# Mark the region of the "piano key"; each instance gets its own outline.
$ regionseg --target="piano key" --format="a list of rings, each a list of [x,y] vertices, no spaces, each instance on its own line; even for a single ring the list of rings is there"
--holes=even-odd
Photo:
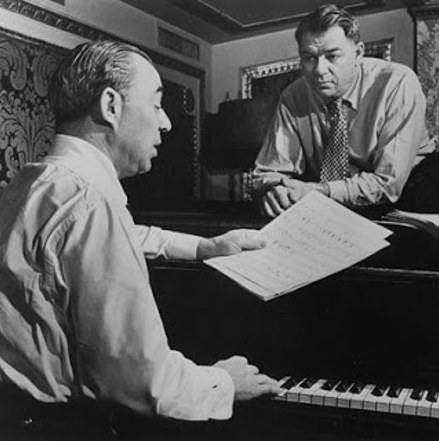
[[[317,390],[321,389],[322,385],[326,383],[326,379],[319,379],[313,383],[309,388],[305,389],[300,393],[299,400],[302,403],[312,404],[312,398],[316,392]]]
[[[347,388],[345,385],[341,386],[340,390],[341,389],[345,388],[345,390],[341,392],[337,399],[337,407],[344,408],[349,408],[352,400],[355,394],[358,394],[361,389],[365,386],[363,385],[362,384],[360,389],[359,384],[350,382],[351,383],[345,382],[347,384]]]
[[[427,399],[431,402],[431,406],[430,417],[435,418],[439,418],[439,401],[438,403],[439,397],[439,392],[437,389],[433,389],[429,391],[427,395]]]
[[[337,383],[331,380],[324,380],[323,384],[318,388],[316,389],[311,397],[311,404],[319,405],[323,406],[324,404],[324,398],[328,392],[334,388]]]
[[[315,378],[311,377],[307,377],[305,380],[300,383],[300,387],[298,401],[299,403],[307,402],[306,397],[304,402],[302,399],[302,395],[306,395],[309,391],[311,387],[315,384],[317,380]]]
[[[396,398],[401,394],[402,390],[402,388],[400,387],[391,386],[388,391],[387,394],[390,398]]]
[[[350,406],[350,408],[355,409],[363,409],[365,401],[375,387],[375,385],[371,384],[366,384],[363,388],[358,394],[354,394],[351,401]]]
[[[418,389],[414,389],[409,395],[406,399],[403,405],[403,409],[402,413],[406,415],[415,415],[417,414],[417,410],[420,400],[427,391],[425,390],[422,391]]]
[[[437,389],[432,389],[428,390],[426,398],[427,400],[433,403],[435,403],[438,401],[439,395],[439,390]]]
[[[402,388],[398,396],[390,399],[390,412],[393,413],[398,414],[402,414],[403,410],[403,406],[405,401],[412,391],[412,389],[410,388]]]
[[[283,388],[284,390],[274,398],[278,400],[286,401],[287,399],[287,391],[291,388],[296,385],[301,381],[304,379],[302,377],[298,378],[290,376],[287,376],[282,378],[279,382],[279,386]]]
[[[336,390],[337,386],[342,382],[339,382],[334,385],[333,389],[329,390],[328,391],[326,395],[324,397],[323,405],[325,406],[332,407],[336,407],[337,405],[337,399],[340,394],[341,393]]]
[[[359,394],[364,388],[365,384],[361,382],[356,382],[354,383],[353,383],[350,389],[350,392],[354,394]]]
[[[390,402],[392,398],[389,394],[390,391],[393,395],[395,391],[391,387],[387,387],[384,393],[376,399],[376,410],[379,412],[389,413],[390,411]]]
[[[427,401],[428,390],[424,390],[422,394],[420,396],[419,402],[417,408],[416,415],[426,417],[431,417],[432,402],[428,400]]]
[[[363,409],[372,411],[376,411],[377,409],[377,401],[378,403],[380,397],[382,397],[387,389],[387,387],[382,385],[375,385],[367,396],[365,397],[363,405]]]
[[[299,397],[301,390],[303,390],[301,386],[300,386],[302,382],[306,381],[306,377],[299,382],[294,386],[287,390],[286,395],[286,400],[290,402],[294,402],[298,403],[299,401]]]

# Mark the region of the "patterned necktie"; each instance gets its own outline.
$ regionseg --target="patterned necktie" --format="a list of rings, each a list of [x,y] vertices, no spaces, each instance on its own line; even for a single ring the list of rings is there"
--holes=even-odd
[[[325,182],[339,180],[343,179],[349,175],[349,152],[348,147],[349,145],[347,129],[346,113],[342,100],[339,99],[327,105],[328,108],[330,121],[330,133],[327,145],[325,150],[320,173],[320,182]]]

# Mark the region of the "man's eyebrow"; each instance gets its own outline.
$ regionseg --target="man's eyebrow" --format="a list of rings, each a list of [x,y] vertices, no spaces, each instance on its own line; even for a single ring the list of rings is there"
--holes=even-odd
[[[164,88],[163,87],[162,85],[160,86],[156,89],[155,93],[163,93]]]
[[[331,48],[323,51],[326,53],[329,53],[336,52],[341,50],[341,48],[337,47],[333,48]]]

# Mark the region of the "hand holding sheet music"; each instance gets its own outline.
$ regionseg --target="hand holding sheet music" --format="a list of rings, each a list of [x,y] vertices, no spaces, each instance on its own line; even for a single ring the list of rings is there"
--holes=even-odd
[[[267,243],[265,249],[243,252],[235,255],[212,258],[204,262],[223,273],[263,300],[267,300],[292,291],[344,269],[360,261],[388,245],[384,238],[390,235],[391,231],[368,220],[317,192],[312,192],[261,229],[260,233]]]

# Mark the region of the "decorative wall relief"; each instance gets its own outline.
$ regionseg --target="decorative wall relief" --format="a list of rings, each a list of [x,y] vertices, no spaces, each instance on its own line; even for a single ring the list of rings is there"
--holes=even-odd
[[[415,18],[417,43],[416,48],[416,70],[420,80],[422,87],[427,99],[426,122],[430,135],[439,138],[439,6],[427,7],[414,8],[411,11]]]
[[[26,162],[37,161],[45,155],[50,145],[54,130],[54,119],[47,95],[50,77],[56,66],[65,53],[62,49],[23,37],[0,28],[0,188],[5,186],[17,172]]]

